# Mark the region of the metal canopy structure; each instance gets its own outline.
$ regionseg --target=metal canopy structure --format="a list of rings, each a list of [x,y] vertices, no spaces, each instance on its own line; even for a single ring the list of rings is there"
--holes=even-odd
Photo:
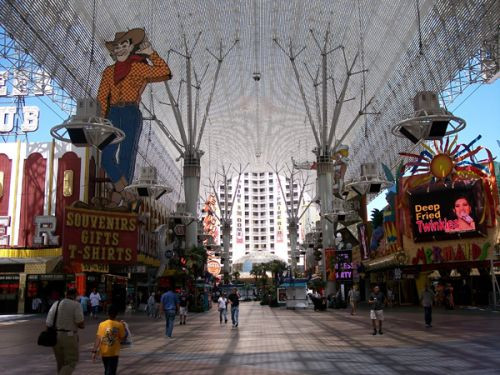
[[[230,48],[235,40],[240,40],[222,66],[201,145],[205,155],[201,161],[203,180],[224,164],[250,162],[250,170],[289,162],[292,156],[297,161],[313,160],[314,139],[289,59],[279,48],[275,40],[286,46],[292,43],[296,51],[303,50],[296,60],[308,103],[316,103],[314,77],[322,60],[312,35],[320,39],[330,30],[329,48],[344,47],[330,54],[328,61],[328,115],[332,116],[335,101],[346,78],[345,61],[352,62],[357,57],[354,71],[367,71],[352,77],[344,98],[345,102],[334,136],[350,146],[350,162],[346,177],[358,176],[361,164],[372,160],[395,166],[400,151],[414,147],[407,140],[394,137],[390,131],[394,124],[412,112],[412,99],[416,92],[424,90],[442,92],[487,42],[498,39],[500,12],[500,2],[493,0],[407,0],[382,1],[362,0],[271,1],[261,0],[199,0],[96,0],[95,29],[96,45],[94,61],[90,62],[92,40],[93,0],[0,0],[0,23],[33,57],[65,91],[74,97],[95,96],[103,69],[112,62],[104,45],[116,32],[143,26],[156,51],[167,59],[174,76],[169,86],[178,97],[180,111],[186,115],[185,74],[184,59],[171,51],[183,51],[185,38],[192,45],[201,31],[197,53],[192,57],[192,65],[199,77],[206,76],[200,90],[200,117],[207,101],[216,66],[209,52]],[[158,130],[158,123],[152,121],[153,139],[168,146],[171,161],[179,156],[178,148],[173,146],[172,139],[181,140],[164,86],[155,83],[152,101],[145,98],[143,112],[146,117],[154,104],[155,112],[168,131],[170,139]],[[369,112],[379,114],[362,118],[347,132],[350,124],[370,98]],[[171,173],[178,180],[179,172]]]

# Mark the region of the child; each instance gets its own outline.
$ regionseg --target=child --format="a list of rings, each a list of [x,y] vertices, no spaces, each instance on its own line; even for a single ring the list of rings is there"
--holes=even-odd
[[[110,304],[108,311],[108,315],[109,319],[99,324],[99,325],[92,355],[94,362],[98,353],[100,353],[103,362],[106,375],[115,375],[117,370],[119,354],[121,345],[121,341],[125,338],[126,333],[124,324],[116,319],[118,312],[117,308]]]

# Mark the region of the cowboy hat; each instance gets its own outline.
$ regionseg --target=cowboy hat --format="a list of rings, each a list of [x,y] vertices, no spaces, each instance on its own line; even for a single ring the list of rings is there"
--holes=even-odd
[[[139,28],[135,28],[124,32],[117,32],[113,41],[109,41],[105,42],[106,47],[111,53],[113,50],[113,46],[119,43],[121,43],[127,40],[131,40],[133,45],[138,45],[143,41],[145,37],[145,33],[144,29]]]

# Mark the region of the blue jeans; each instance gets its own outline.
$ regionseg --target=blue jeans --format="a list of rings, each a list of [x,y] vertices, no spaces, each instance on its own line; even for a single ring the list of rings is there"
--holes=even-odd
[[[227,322],[227,308],[223,308],[225,309],[219,309],[220,317],[220,323],[222,323],[224,319],[224,322]]]
[[[239,306],[231,306],[231,317],[232,323],[233,325],[237,325],[238,323],[239,310]]]
[[[168,337],[172,337],[173,330],[174,326],[174,323],[176,315],[176,310],[167,310],[165,314],[166,324],[166,334]]]
[[[109,111],[108,118],[116,128],[120,129],[125,133],[126,137],[121,143],[108,145],[102,152],[102,165],[109,177],[113,182],[117,182],[123,175],[128,183],[132,183],[135,167],[136,157],[138,149],[138,145],[143,125],[142,115],[138,107],[134,105],[120,107],[118,106],[111,106]],[[118,147],[120,147],[118,156],[117,158]]]

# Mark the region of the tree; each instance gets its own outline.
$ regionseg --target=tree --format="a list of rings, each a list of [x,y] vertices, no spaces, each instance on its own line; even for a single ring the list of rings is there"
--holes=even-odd
[[[201,246],[198,247],[194,246],[186,251],[186,266],[185,266],[187,270],[189,275],[195,278],[202,277],[204,276],[205,266],[207,259],[207,254],[205,248]]]
[[[235,282],[236,284],[239,280],[240,274],[240,272],[236,271],[235,270],[232,274],[233,279]]]
[[[280,260],[273,260],[273,261],[263,264],[263,268],[267,271],[270,271],[275,282],[277,285],[279,277],[283,274],[283,272],[287,270],[287,264],[284,262]]]

